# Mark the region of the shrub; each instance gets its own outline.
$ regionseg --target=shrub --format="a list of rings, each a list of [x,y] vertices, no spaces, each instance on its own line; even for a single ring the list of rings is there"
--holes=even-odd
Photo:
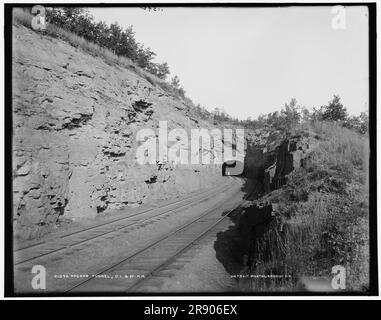
[[[369,121],[368,112],[363,112],[359,115],[361,116],[356,116],[348,117],[346,120],[343,124],[344,127],[354,130],[361,134],[366,134],[368,133]]]

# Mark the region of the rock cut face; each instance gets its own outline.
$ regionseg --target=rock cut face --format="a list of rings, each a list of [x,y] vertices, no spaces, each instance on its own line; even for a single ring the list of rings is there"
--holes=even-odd
[[[247,132],[246,141],[247,149],[246,147],[244,177],[258,181],[262,184],[262,192],[267,193],[277,189],[286,183],[288,175],[295,169],[308,166],[309,154],[313,149],[314,141],[308,132],[301,132],[292,134],[276,130],[263,128]]]
[[[217,187],[223,182],[222,165],[206,164],[177,165],[160,159],[153,165],[139,165],[136,160],[138,144],[136,137],[140,129],[147,128],[157,132],[161,121],[167,121],[169,131],[175,128],[184,129],[190,135],[191,129],[214,129],[214,125],[192,114],[188,105],[130,70],[116,66],[112,66],[58,39],[42,35],[22,26],[13,26],[12,95],[13,130],[12,145],[13,177],[13,215],[16,235],[25,238],[39,237],[50,230],[62,218],[93,218],[98,215],[188,193],[197,190]],[[289,171],[304,159],[304,146],[297,140],[286,143],[282,132],[260,129],[245,132],[247,146],[244,158],[243,177],[262,181],[266,191],[275,188]],[[212,143],[209,147],[201,146],[200,155],[218,153],[220,146]]]
[[[146,202],[169,198],[198,189],[219,185],[222,178],[220,166],[208,165],[178,166],[168,163],[158,163],[154,165],[138,165],[135,160],[137,147],[136,134],[140,128],[156,129],[160,120],[168,120],[168,128],[180,127],[186,130],[196,127],[210,127],[211,125],[200,119],[189,118],[185,104],[130,70],[110,65],[60,40],[39,34],[23,26],[13,26],[13,56],[12,67],[13,103],[12,107],[13,119],[12,155],[13,161],[13,213],[16,235],[26,238],[37,237],[49,231],[61,217],[74,218],[91,218],[106,212],[140,205]]]

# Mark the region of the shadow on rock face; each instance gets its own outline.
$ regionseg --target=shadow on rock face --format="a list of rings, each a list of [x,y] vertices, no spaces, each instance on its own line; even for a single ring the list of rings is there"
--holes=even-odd
[[[240,274],[244,266],[248,265],[250,256],[252,231],[253,217],[256,217],[255,209],[247,208],[244,210],[241,208],[236,210],[229,218],[234,223],[226,231],[217,233],[217,238],[214,244],[214,248],[216,252],[216,257],[221,263],[230,275],[235,275]],[[244,162],[244,168],[242,176],[245,181],[242,190],[247,200],[253,200],[258,198],[259,194],[263,191],[264,171],[267,162],[271,162],[272,159],[268,159],[267,155],[264,155],[261,148],[259,148],[254,145],[249,145],[246,150]],[[226,162],[222,167],[222,174],[225,175],[230,163]]]
[[[273,232],[279,223],[279,217],[274,214],[272,204],[262,203],[258,200],[262,196],[280,188],[287,182],[287,175],[295,169],[308,163],[308,157],[309,142],[303,141],[300,136],[290,136],[277,132],[268,132],[257,130],[248,140],[245,152],[243,176],[245,183],[242,189],[248,199],[244,209],[238,209],[229,217],[232,223],[227,230],[218,233],[214,246],[217,258],[231,276],[246,276],[258,273],[267,275],[267,272],[284,273],[284,261],[280,257],[270,269],[266,266],[261,269],[261,263],[273,262],[272,257],[278,256],[280,251],[277,240],[279,236],[278,232]],[[228,162],[223,168],[223,173],[229,166]],[[268,283],[275,283],[279,280],[274,281],[265,279]]]
[[[214,244],[214,248],[216,252],[216,257],[230,275],[237,275],[241,273],[243,269],[252,265],[256,255],[256,240],[260,238],[266,230],[268,225],[271,220],[272,206],[268,204],[263,204],[253,201],[246,209],[239,208],[230,216],[230,220],[234,223],[226,231],[217,233],[217,238]],[[255,199],[260,186],[253,185],[253,182],[248,181],[244,187],[245,191],[251,197],[247,200]]]

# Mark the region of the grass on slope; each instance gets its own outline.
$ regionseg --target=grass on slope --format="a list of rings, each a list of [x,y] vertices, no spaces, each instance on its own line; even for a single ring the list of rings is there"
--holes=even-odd
[[[277,219],[273,220],[262,238],[257,241],[257,253],[251,273],[266,275],[289,275],[275,280],[251,280],[249,290],[258,291],[301,290],[299,282],[302,277],[332,277],[331,270],[334,265],[343,265],[346,269],[346,291],[367,291],[369,276],[369,262],[368,177],[369,145],[368,138],[333,123],[316,123],[309,126],[310,135],[315,136],[316,142],[311,151],[307,167],[294,170],[289,176],[286,185],[264,197],[271,202],[278,213]],[[247,280],[244,287],[248,288]]]
[[[100,46],[64,29],[48,23],[43,33],[55,37],[59,38],[67,42],[72,46],[80,48],[87,53],[100,58],[108,64],[111,65],[115,65],[132,70],[140,76],[144,78],[153,85],[157,85],[172,95],[176,95],[175,90],[168,83],[136,65],[132,60],[126,57],[117,55],[108,49]],[[20,8],[13,8],[13,22],[16,24],[20,24],[25,26],[31,28],[32,15]]]

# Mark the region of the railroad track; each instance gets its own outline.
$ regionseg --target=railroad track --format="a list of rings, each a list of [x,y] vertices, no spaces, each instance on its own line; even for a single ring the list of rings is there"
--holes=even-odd
[[[117,232],[121,232],[129,228],[157,218],[163,216],[174,213],[180,210],[185,209],[208,200],[218,194],[227,190],[231,187],[231,183],[227,183],[217,189],[193,195],[189,198],[173,201],[162,206],[151,208],[123,217],[116,219],[61,236],[57,240],[40,242],[32,245],[14,250],[14,265],[16,266],[31,262],[37,259],[46,258],[61,251],[81,245],[85,243],[97,240],[101,238]],[[228,180],[238,179],[233,177]]]
[[[103,291],[134,292],[144,286],[146,282],[157,274],[158,272],[172,263],[182,254],[216,227],[224,220],[237,210],[241,209],[242,204],[254,194],[254,190],[232,209],[221,215],[221,209],[223,209],[227,201],[215,207],[193,220],[184,224],[170,233],[155,240],[143,248],[106,267],[87,278],[70,287],[64,292],[98,292]]]

